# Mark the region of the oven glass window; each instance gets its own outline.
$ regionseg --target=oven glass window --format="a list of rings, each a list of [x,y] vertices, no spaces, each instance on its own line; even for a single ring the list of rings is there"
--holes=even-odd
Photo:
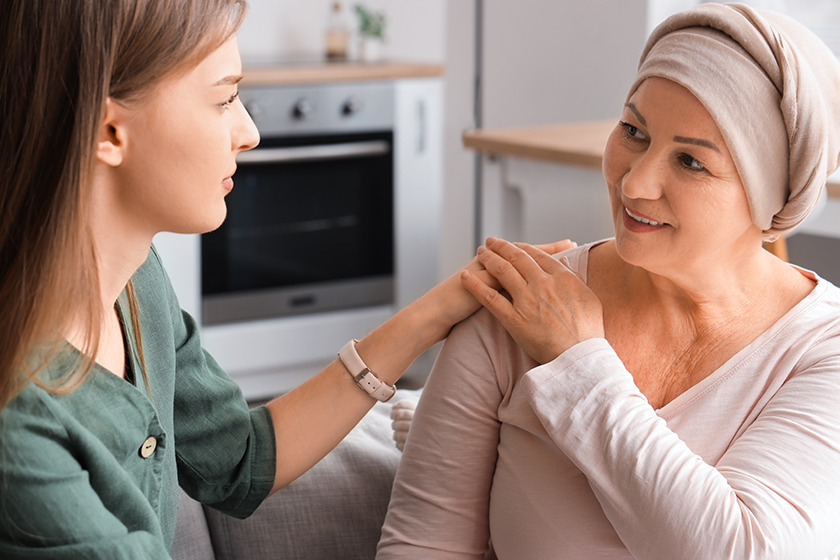
[[[269,154],[263,162],[239,163],[234,179],[234,188],[227,198],[228,216],[220,229],[202,236],[202,290],[205,300],[204,323],[252,319],[239,312],[256,298],[267,298],[264,302],[250,305],[256,308],[254,313],[245,311],[246,315],[282,315],[393,301],[393,288],[383,293],[384,286],[391,286],[394,272],[393,171],[392,136],[390,132],[383,133],[276,139],[265,139],[249,155]],[[374,293],[369,297],[344,297],[367,281]],[[234,311],[215,313],[213,301]],[[317,289],[333,290],[335,295],[326,296]]]

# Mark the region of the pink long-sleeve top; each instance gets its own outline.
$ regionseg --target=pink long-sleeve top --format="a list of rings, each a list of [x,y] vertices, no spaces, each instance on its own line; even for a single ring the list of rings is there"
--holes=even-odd
[[[578,343],[549,364],[539,365],[526,356],[491,314],[484,309],[454,329],[441,352],[420,400],[397,476],[376,559],[483,558],[490,542],[499,559],[663,559],[821,559],[837,555],[840,543],[840,289],[806,271],[800,272],[817,282],[814,290],[774,325],[708,377],[658,410],[651,407],[610,345],[603,338]],[[590,245],[564,253],[585,280]]]

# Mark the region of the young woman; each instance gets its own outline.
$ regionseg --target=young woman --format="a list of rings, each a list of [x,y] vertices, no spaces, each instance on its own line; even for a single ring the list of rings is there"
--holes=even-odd
[[[391,386],[418,354],[446,335],[451,327],[478,307],[454,276],[356,344],[348,343],[337,360],[297,390],[250,412],[235,384],[201,348],[196,323],[182,312],[151,242],[157,231],[201,233],[219,226],[226,214],[225,197],[232,189],[236,154],[257,145],[258,133],[236,95],[242,72],[235,36],[247,6],[240,0],[11,0],[0,5],[0,113],[3,117],[0,157],[0,531],[0,558],[166,558],[174,535],[178,483],[195,498],[237,516],[248,516],[267,495],[299,476],[336,445],[377,400],[386,398]],[[363,363],[376,373],[358,377]]]

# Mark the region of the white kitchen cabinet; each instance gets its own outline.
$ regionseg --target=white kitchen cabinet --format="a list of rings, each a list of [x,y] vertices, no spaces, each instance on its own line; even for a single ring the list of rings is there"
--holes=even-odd
[[[613,236],[613,229],[609,207],[609,198],[601,171],[590,167],[535,160],[510,155],[483,159],[483,237],[492,236],[535,244],[551,242],[568,238],[580,244]]]
[[[403,79],[395,82],[395,96],[396,126],[394,143],[395,153],[395,170],[397,219],[396,224],[397,246],[401,248],[397,255],[397,274],[404,278],[398,287],[397,306],[401,308],[415,300],[437,283],[443,192],[442,112],[443,86],[440,79]],[[421,263],[435,263],[432,268]]]

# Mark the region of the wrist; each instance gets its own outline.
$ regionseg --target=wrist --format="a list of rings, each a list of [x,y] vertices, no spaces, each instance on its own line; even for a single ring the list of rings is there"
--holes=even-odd
[[[379,401],[386,402],[392,398],[396,391],[393,385],[389,385],[381,380],[377,374],[369,368],[357,351],[355,346],[358,341],[352,338],[338,353],[339,359],[358,387],[364,391],[367,395]]]

